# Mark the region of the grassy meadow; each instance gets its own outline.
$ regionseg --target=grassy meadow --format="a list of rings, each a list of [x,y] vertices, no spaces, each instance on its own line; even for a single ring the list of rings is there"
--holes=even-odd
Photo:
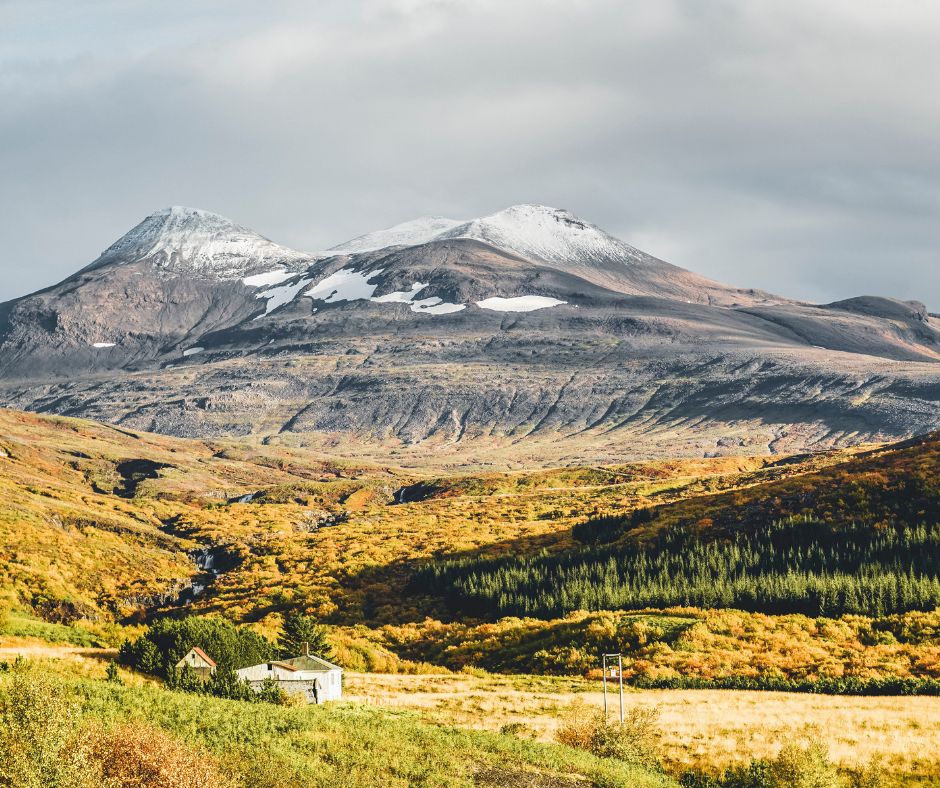
[[[0,781],[6,785],[123,785],[147,785],[156,788],[185,788],[201,786],[250,786],[286,788],[303,784],[331,788],[343,786],[429,786],[523,785],[572,786],[584,784],[665,788],[676,784],[663,773],[560,745],[428,722],[413,712],[352,703],[307,707],[285,707],[229,701],[171,691],[127,675],[121,684],[104,680],[102,668],[83,660],[44,661],[7,667],[0,676],[0,740],[8,748],[0,754]]]
[[[675,775],[696,767],[712,773],[759,758],[772,758],[786,742],[821,739],[833,761],[839,765],[846,776],[859,767],[877,761],[885,768],[884,784],[933,785],[940,781],[940,705],[934,697],[854,697],[750,691],[700,690],[641,690],[626,688],[625,708],[655,710],[661,735],[661,755],[667,771]],[[599,681],[586,679],[536,676],[507,676],[478,670],[445,675],[397,675],[353,674],[347,677],[348,698],[382,708],[408,708],[436,722],[490,730],[516,729],[535,740],[554,741],[558,731],[579,707],[602,708],[603,698]],[[611,720],[619,713],[615,685],[609,698]]]

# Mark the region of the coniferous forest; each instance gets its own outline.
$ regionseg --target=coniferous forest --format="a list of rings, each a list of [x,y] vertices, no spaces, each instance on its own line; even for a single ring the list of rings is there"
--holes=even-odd
[[[484,616],[520,615],[556,616],[575,610],[636,609],[681,606],[732,608],[775,614],[789,613],[834,616],[850,613],[878,616],[913,610],[930,610],[940,605],[940,524],[897,524],[879,528],[855,523],[840,527],[806,518],[790,518],[718,539],[705,537],[692,528],[673,528],[649,543],[596,544],[561,553],[491,559],[464,559],[433,564],[417,575],[415,590],[444,596],[454,609]],[[611,517],[580,526],[582,540],[593,524],[602,533],[610,530]]]

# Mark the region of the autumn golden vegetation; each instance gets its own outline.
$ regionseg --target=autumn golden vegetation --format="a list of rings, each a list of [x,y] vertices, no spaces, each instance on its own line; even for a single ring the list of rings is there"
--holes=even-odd
[[[186,441],[64,418],[0,411],[0,637],[17,642],[47,641],[89,648],[137,641],[152,622],[186,615],[219,617],[275,641],[287,616],[303,612],[322,622],[335,660],[351,670],[432,675],[480,668],[501,673],[596,677],[599,652],[621,651],[628,684],[641,687],[719,687],[866,694],[936,694],[940,687],[940,621],[931,589],[937,583],[933,537],[939,522],[940,437],[796,458],[748,457],[640,462],[628,465],[509,472],[380,467],[323,458],[303,449],[218,440]],[[167,749],[229,775],[231,763],[241,763],[240,781],[252,785],[251,768],[273,774],[284,768],[276,753],[237,752],[206,742],[152,738],[150,750],[131,746],[142,721],[131,716],[99,728],[94,749],[75,749],[67,737],[48,746],[84,762],[125,736],[128,776]],[[780,562],[804,562],[790,575]],[[726,778],[711,770],[701,780]]]
[[[126,638],[121,628],[162,610],[218,614],[276,637],[284,614],[301,609],[328,623],[338,659],[352,669],[411,672],[476,665],[498,670],[579,674],[595,669],[598,649],[617,648],[627,654],[630,678],[663,681],[679,677],[701,680],[754,679],[936,679],[940,638],[933,611],[878,616],[766,614],[681,607],[665,610],[563,612],[500,619],[498,603],[476,613],[444,588],[424,587],[415,579],[448,562],[546,561],[595,549],[583,536],[585,524],[603,517],[616,525],[604,548],[632,549],[679,528],[717,543],[783,516],[811,517],[833,524],[849,522],[877,530],[935,516],[940,441],[924,439],[896,447],[778,461],[772,458],[727,458],[646,462],[628,466],[429,476],[395,469],[346,466],[290,450],[221,442],[183,441],[69,419],[0,411],[0,482],[6,505],[0,509],[0,544],[4,552],[0,632],[91,645],[118,644]],[[221,575],[207,579],[193,561],[194,550],[212,547]],[[203,595],[187,596],[188,583],[209,581]]]

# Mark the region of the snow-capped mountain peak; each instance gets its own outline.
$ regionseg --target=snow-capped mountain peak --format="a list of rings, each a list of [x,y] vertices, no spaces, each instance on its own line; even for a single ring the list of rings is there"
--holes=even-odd
[[[102,253],[85,271],[97,269],[113,263],[132,263],[148,259],[160,272],[171,274],[188,274],[224,281],[237,279],[281,267],[298,269],[311,259],[310,255],[281,246],[222,216],[208,211],[180,206],[173,206],[151,214]]]
[[[488,216],[465,222],[443,233],[440,238],[473,238],[525,257],[533,257],[554,263],[562,263],[577,259],[617,260],[622,261],[649,259],[645,254],[565,210],[540,205],[520,204]]]
[[[388,228],[363,235],[331,248],[329,252],[352,254],[371,251],[394,246],[413,246],[423,244],[437,239],[455,227],[462,225],[461,221],[439,216],[430,216],[404,222]]]
[[[647,255],[565,210],[534,204],[519,204],[482,218],[460,221],[438,216],[420,218],[356,238],[332,248],[329,252],[353,254],[395,246],[414,246],[434,241],[456,239],[474,239],[527,258],[535,258],[554,263],[563,263],[578,259],[582,261],[597,260],[624,262],[650,260]]]

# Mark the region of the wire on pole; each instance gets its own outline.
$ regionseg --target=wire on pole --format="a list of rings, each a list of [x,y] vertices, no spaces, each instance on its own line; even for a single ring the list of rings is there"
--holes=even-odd
[[[620,722],[622,726],[624,723],[624,706],[623,683],[622,656],[618,654],[618,667],[619,689],[620,717]]]
[[[607,724],[608,720],[608,692],[607,688],[608,670],[608,659],[617,658],[617,675],[619,687],[619,718],[622,726],[624,722],[624,706],[623,683],[622,654],[617,652],[616,654],[602,654],[602,661],[603,700],[604,706],[604,723]],[[609,669],[613,672],[613,666]]]

